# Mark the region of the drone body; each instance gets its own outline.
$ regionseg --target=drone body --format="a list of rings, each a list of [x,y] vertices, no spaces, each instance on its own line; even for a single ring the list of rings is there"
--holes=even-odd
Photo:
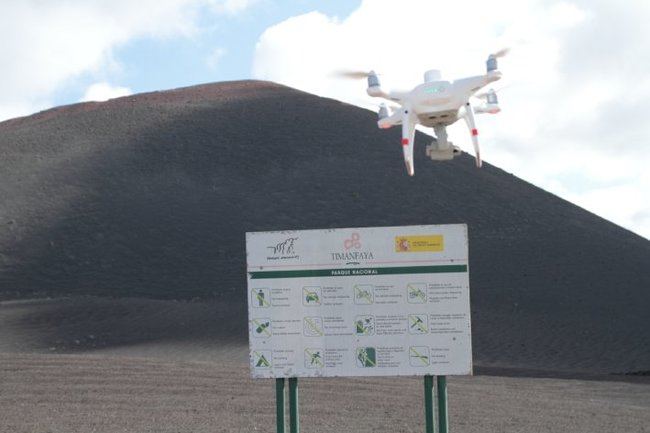
[[[409,92],[387,92],[382,89],[376,73],[372,71],[367,74],[368,84],[367,92],[370,96],[384,98],[400,105],[393,110],[384,104],[380,106],[378,124],[379,128],[389,128],[393,126],[402,125],[402,138],[401,142],[407,171],[410,176],[414,175],[413,155],[415,126],[419,124],[434,129],[436,138],[427,149],[427,155],[433,160],[450,160],[461,151],[447,139],[446,127],[461,119],[465,120],[474,146],[477,167],[481,167],[481,162],[478,135],[474,115],[482,113],[497,114],[500,110],[495,92],[491,90],[482,95],[476,95],[477,91],[489,84],[500,79],[502,75],[497,66],[497,58],[503,56],[506,50],[489,56],[487,63],[487,72],[483,75],[474,76],[451,81],[443,81],[439,71],[433,70],[425,72],[425,82],[417,86]],[[472,106],[469,100],[472,96],[484,98],[486,103],[476,107]]]

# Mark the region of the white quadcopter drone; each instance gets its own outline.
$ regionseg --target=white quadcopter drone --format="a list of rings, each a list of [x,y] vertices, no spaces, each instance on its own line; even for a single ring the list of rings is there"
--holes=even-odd
[[[485,75],[474,76],[451,81],[443,81],[439,70],[430,70],[424,73],[424,83],[417,86],[409,92],[387,92],[382,89],[377,75],[374,71],[368,72],[345,72],[340,75],[351,78],[367,78],[368,85],[367,92],[369,96],[384,98],[399,104],[399,107],[390,107],[382,102],[378,114],[378,126],[383,129],[402,124],[402,143],[404,158],[408,174],[414,176],[413,156],[415,127],[417,123],[434,129],[436,139],[426,149],[426,154],[433,160],[450,160],[461,152],[459,148],[448,141],[446,127],[460,119],[464,119],[470,132],[475,152],[477,168],[482,166],[474,114],[488,113],[495,114],[500,111],[496,94],[493,89],[481,94],[475,94],[478,90],[502,77],[502,73],[498,69],[497,58],[504,56],[508,50],[502,50],[489,56],[486,63],[487,71]],[[468,99],[473,96],[485,100],[482,105],[473,107]]]

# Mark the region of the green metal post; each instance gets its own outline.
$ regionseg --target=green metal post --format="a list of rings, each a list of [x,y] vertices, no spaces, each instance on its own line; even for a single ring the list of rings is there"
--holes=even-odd
[[[276,378],[276,417],[277,433],[285,433],[285,378]]]
[[[446,376],[437,376],[437,386],[438,408],[438,415],[439,433],[448,433],[448,414],[447,393]]]
[[[425,428],[426,433],[434,433],[434,418],[433,395],[433,376],[429,375],[424,375],[424,394],[425,416]]]
[[[290,433],[299,433],[299,418],[298,395],[298,378],[289,378],[289,393],[290,415]]]

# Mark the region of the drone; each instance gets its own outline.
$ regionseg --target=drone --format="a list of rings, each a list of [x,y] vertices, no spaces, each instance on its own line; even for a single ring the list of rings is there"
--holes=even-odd
[[[401,143],[407,172],[410,176],[414,176],[414,166],[413,157],[415,128],[416,124],[433,128],[436,138],[426,149],[426,154],[434,161],[451,160],[462,151],[448,140],[446,127],[461,119],[465,120],[471,136],[476,158],[476,165],[479,169],[482,164],[475,118],[475,114],[489,113],[494,114],[500,112],[496,91],[493,89],[477,94],[479,90],[491,83],[501,79],[502,73],[498,69],[498,58],[502,57],[509,51],[505,49],[489,55],[486,64],[487,72],[483,75],[473,76],[450,81],[442,80],[441,71],[434,69],[424,73],[424,83],[420,84],[408,92],[386,91],[382,89],[377,72],[341,72],[339,75],[349,78],[367,78],[367,92],[369,96],[387,99],[400,105],[391,107],[384,103],[380,104],[378,115],[378,127],[384,129],[399,125],[403,126]],[[469,101],[472,96],[483,100],[482,105],[474,106]]]

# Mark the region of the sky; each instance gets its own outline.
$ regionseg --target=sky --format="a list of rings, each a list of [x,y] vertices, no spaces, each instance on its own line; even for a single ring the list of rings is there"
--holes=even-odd
[[[281,1],[277,0],[35,0],[16,1],[0,0],[0,120],[27,115],[55,106],[212,82],[245,79],[269,80],[374,110],[378,101],[366,96],[364,81],[342,81],[334,73],[343,69],[376,70],[387,87],[407,90],[420,83],[425,69],[440,69],[445,80],[483,73],[488,54],[506,46],[511,53],[499,62],[505,78],[496,85],[502,111],[497,115],[481,115],[478,119],[483,160],[650,239],[650,128],[645,101],[650,100],[650,1],[644,0],[617,2],[610,0],[494,0],[490,1],[376,0]],[[471,140],[463,122],[449,127],[450,140],[471,153]],[[423,151],[424,143],[416,143],[416,151]]]

